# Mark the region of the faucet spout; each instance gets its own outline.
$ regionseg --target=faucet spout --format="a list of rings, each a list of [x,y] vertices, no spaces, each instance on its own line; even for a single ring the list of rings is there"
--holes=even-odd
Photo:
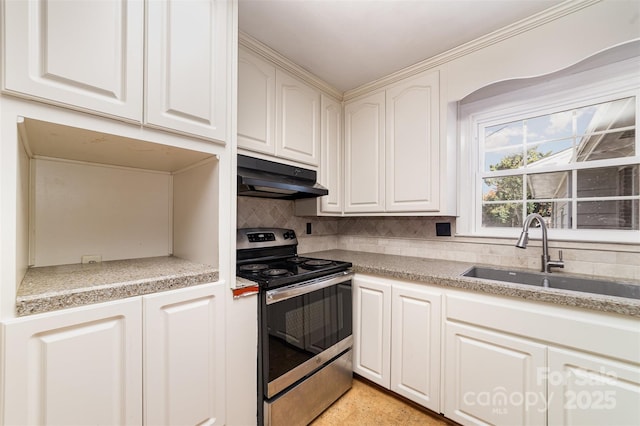
[[[528,231],[531,224],[535,219],[540,225],[542,233],[542,265],[541,270],[544,272],[551,273],[551,267],[557,267],[564,268],[564,263],[562,260],[562,251],[559,255],[560,259],[556,261],[551,261],[549,254],[548,243],[547,228],[543,217],[536,213],[530,213],[525,219],[523,225],[523,229],[519,238],[516,244],[516,247],[526,249],[528,242]]]

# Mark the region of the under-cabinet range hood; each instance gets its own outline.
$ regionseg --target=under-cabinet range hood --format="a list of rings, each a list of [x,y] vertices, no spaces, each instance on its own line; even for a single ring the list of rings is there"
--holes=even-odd
[[[238,196],[249,196],[267,198],[294,199],[318,197],[328,194],[328,190],[316,182],[317,176],[316,171],[246,156],[238,155],[237,175],[238,189]]]

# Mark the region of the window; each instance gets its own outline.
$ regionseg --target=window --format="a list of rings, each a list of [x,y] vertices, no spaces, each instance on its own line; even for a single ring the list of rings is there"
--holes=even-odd
[[[639,97],[636,83],[625,90],[613,90],[600,81],[596,97],[579,87],[560,93],[545,94],[545,90],[525,89],[519,95],[526,95],[527,103],[514,102],[487,107],[491,103],[486,100],[471,108],[473,112],[467,115],[469,140],[477,145],[470,150],[470,164],[474,172],[467,175],[474,183],[470,196],[473,205],[469,206],[474,218],[467,218],[472,234],[514,235],[512,230],[521,229],[525,217],[532,212],[544,217],[547,226],[558,238],[640,242],[640,145],[635,138]],[[465,202],[461,200],[463,210]]]

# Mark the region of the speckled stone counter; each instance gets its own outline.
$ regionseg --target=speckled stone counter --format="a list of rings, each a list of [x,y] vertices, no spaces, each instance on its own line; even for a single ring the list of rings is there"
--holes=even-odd
[[[321,252],[305,253],[304,256],[335,260],[352,262],[354,272],[425,283],[504,296],[516,297],[526,299],[631,316],[640,317],[640,300],[555,289],[551,289],[520,284],[514,284],[461,276],[468,269],[474,265],[470,263],[402,256],[340,250],[330,250]],[[603,279],[607,277],[597,277]]]
[[[28,270],[18,290],[16,305],[16,316],[22,316],[120,299],[218,281],[218,270],[213,267],[170,256],[127,260],[109,261],[93,264],[77,264],[32,268]]]

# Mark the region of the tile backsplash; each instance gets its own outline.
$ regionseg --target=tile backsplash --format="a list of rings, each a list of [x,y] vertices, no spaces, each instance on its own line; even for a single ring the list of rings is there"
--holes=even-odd
[[[295,217],[294,212],[294,201],[246,197],[238,197],[238,208],[237,227],[278,227],[295,229],[299,240],[298,253],[337,249],[360,251],[479,263],[507,267],[516,267],[537,270],[540,266],[541,249],[539,240],[532,240],[527,250],[515,248],[515,240],[496,238],[458,237],[436,237],[436,223],[451,223],[451,234],[455,236],[455,217]],[[563,250],[565,267],[561,272],[595,275],[640,282],[640,245],[586,243],[550,241],[550,250],[553,258],[557,258],[557,250]],[[306,235],[306,223],[311,223],[312,235]]]
[[[298,239],[298,252],[301,253],[334,249],[337,248],[338,218],[306,217],[298,217],[294,215],[294,201],[284,200],[239,196],[237,200],[237,228],[266,227],[271,227],[292,229],[296,232]],[[312,235],[306,235],[307,223],[311,223]]]
[[[523,268],[537,271],[541,266],[541,252],[540,241],[532,240],[526,250],[515,248],[515,240],[507,239],[462,237],[419,239],[347,235],[338,235],[338,249],[369,252],[467,262],[477,264],[484,264],[503,267]],[[594,275],[640,283],[640,250],[637,246],[608,244],[559,242],[550,242],[550,252],[553,258],[558,258],[558,250],[563,250],[565,268],[553,272]]]
[[[455,235],[455,218],[445,217],[349,217],[338,220],[338,235],[349,235],[403,238],[436,238],[436,223],[449,223],[451,227],[451,234]]]

